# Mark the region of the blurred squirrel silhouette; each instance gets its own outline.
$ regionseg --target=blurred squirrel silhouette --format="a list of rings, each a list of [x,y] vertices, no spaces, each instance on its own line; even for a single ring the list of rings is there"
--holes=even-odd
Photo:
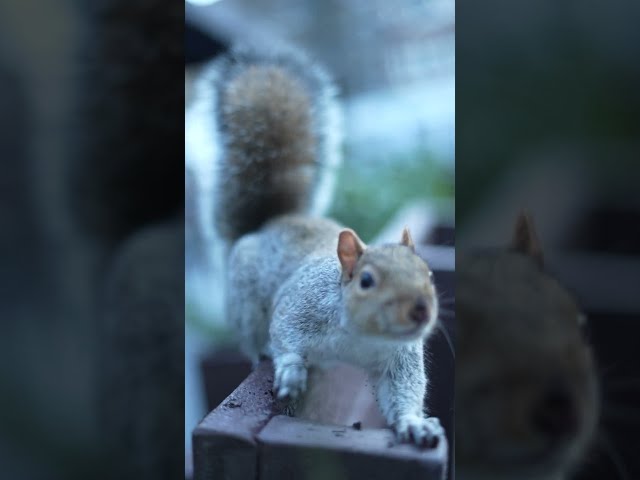
[[[562,286],[543,270],[543,254],[530,218],[522,213],[517,220],[511,248],[476,252],[461,256],[457,270],[457,309],[458,331],[456,377],[456,443],[458,474],[461,479],[530,479],[541,480],[564,479],[581,460],[593,436],[597,424],[599,407],[598,386],[592,354],[581,330],[585,319],[572,297]]]
[[[170,479],[184,476],[183,436],[184,362],[184,222],[183,149],[184,79],[182,70],[174,67],[183,63],[184,4],[161,0],[97,1],[80,6],[81,19],[87,29],[76,58],[76,96],[73,109],[74,136],[82,132],[69,146],[70,153],[66,173],[67,206],[77,233],[91,249],[91,322],[96,323],[95,340],[98,430],[109,468],[100,472],[108,478]]]

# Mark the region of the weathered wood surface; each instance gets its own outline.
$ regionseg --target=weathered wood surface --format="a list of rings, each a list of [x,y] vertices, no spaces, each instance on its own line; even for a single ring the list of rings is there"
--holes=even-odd
[[[295,417],[318,423],[349,426],[355,423],[360,423],[361,428],[384,428],[386,423],[376,402],[372,386],[366,374],[362,369],[346,364],[341,364],[327,371],[311,371],[308,386],[304,401],[299,407]]]
[[[273,370],[270,362],[263,362],[215,409],[207,415],[193,432],[193,446],[194,480],[215,479],[256,479],[257,457],[256,435],[274,415],[280,413],[274,401],[272,392]]]
[[[376,425],[374,420],[356,426],[327,423],[324,415],[319,416],[323,423],[313,422],[302,418],[282,416],[272,390],[273,373],[271,361],[264,361],[233,393],[204,419],[194,432],[194,479],[292,479],[305,478],[312,473],[318,475],[326,468],[332,468],[336,478],[383,478],[400,473],[402,478],[428,479],[444,479],[447,467],[448,445],[446,438],[441,438],[435,449],[422,449],[406,444],[397,444],[393,432],[388,428],[368,428]],[[346,393],[353,393],[348,390],[334,391],[329,395],[320,391],[315,392],[326,399],[341,398],[334,405],[348,405]],[[354,418],[367,419],[366,415],[361,415],[350,407],[334,416],[337,421]],[[329,382],[335,382],[344,371],[339,369],[329,374]]]
[[[420,449],[408,444],[400,444],[396,442],[393,432],[389,429],[359,429],[352,427],[320,424],[286,416],[275,416],[258,435],[260,457],[259,480],[295,480],[303,478],[330,478],[334,480],[356,479],[387,480],[394,478],[429,480],[434,479],[444,479],[447,462],[448,447],[445,439],[441,438],[437,447],[433,449]]]

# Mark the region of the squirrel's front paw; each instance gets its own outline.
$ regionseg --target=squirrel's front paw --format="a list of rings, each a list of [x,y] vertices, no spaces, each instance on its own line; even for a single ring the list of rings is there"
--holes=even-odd
[[[307,376],[307,370],[303,363],[286,363],[276,366],[275,373],[274,386],[277,392],[278,399],[296,399],[306,390]]]
[[[440,423],[439,419],[435,417],[429,417],[425,418],[417,415],[407,415],[399,419],[393,427],[399,440],[403,442],[411,442],[417,445],[433,448],[437,446],[439,437],[444,435],[444,430]]]

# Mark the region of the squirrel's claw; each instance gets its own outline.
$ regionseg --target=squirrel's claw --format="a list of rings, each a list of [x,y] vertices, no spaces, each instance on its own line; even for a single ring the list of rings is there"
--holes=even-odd
[[[400,441],[405,442],[410,442],[422,447],[434,448],[438,445],[439,437],[444,435],[444,430],[440,423],[439,419],[435,417],[429,417],[425,418],[418,416],[412,415],[403,418],[398,421],[395,426],[396,434]]]
[[[306,390],[307,374],[307,370],[303,365],[293,364],[288,364],[276,369],[274,382],[274,386],[277,391],[277,399],[287,399],[292,400],[298,398]]]

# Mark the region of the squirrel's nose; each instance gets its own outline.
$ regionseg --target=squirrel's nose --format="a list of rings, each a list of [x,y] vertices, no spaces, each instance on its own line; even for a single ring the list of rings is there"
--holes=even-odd
[[[428,306],[426,300],[420,296],[412,308],[409,314],[410,317],[414,322],[419,324],[424,323],[428,320]]]

